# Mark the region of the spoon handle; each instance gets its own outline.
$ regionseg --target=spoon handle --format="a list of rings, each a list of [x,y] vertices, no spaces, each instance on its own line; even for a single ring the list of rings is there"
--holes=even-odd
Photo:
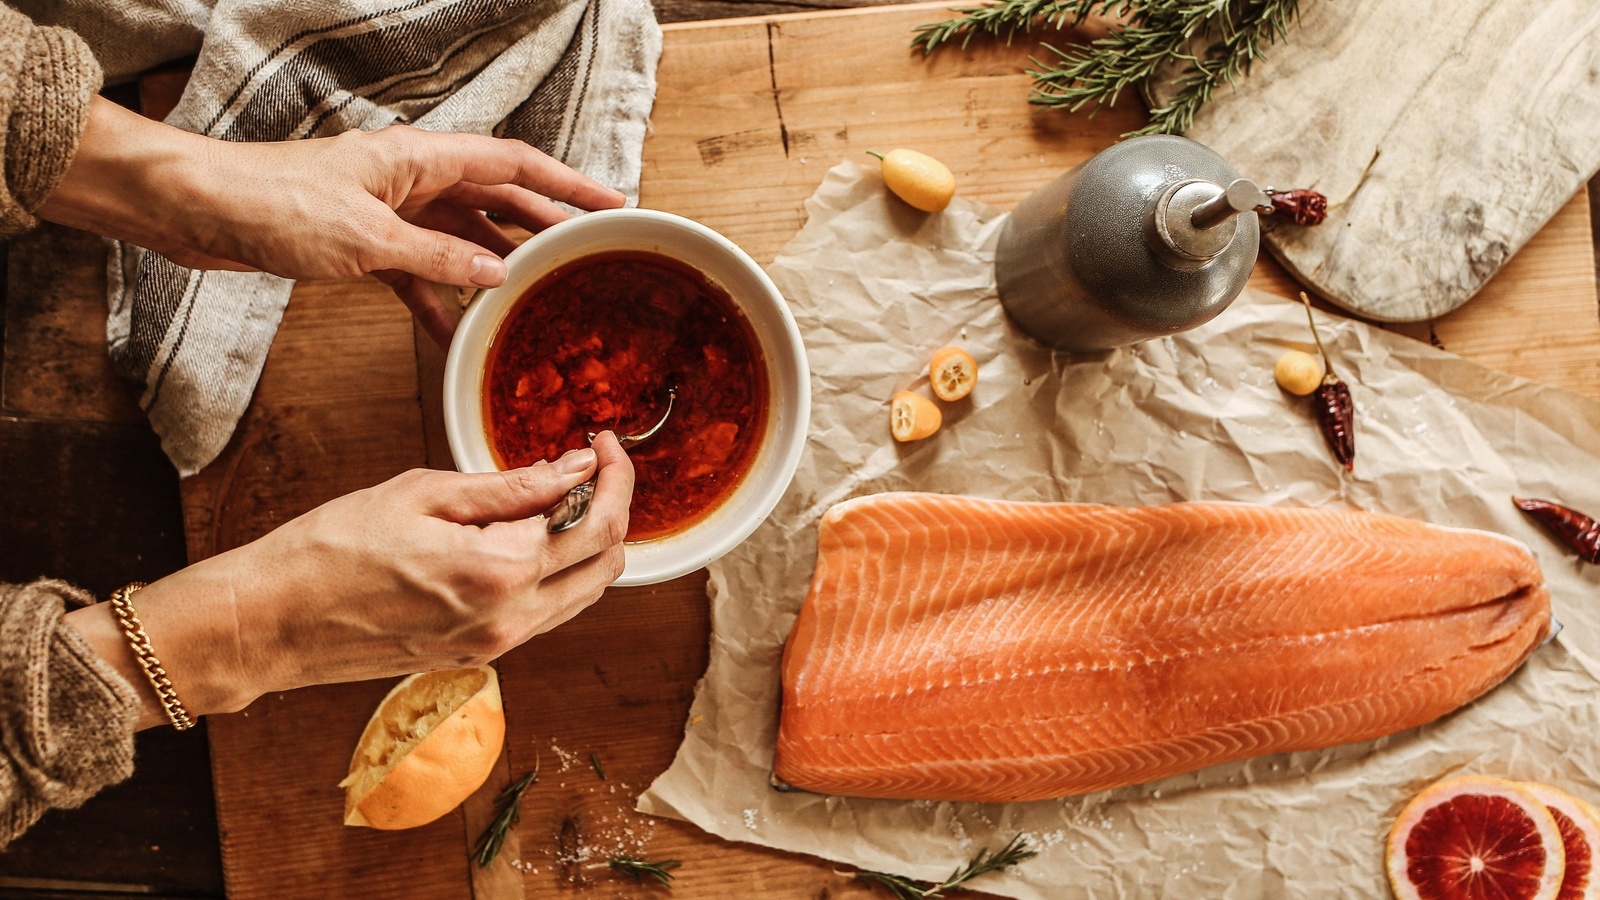
[[[548,533],[557,534],[576,526],[586,516],[592,501],[596,484],[595,479],[591,478],[568,491],[553,510],[548,514],[547,527]]]
[[[577,525],[586,516],[593,497],[598,472],[595,477],[572,488],[548,515],[547,529],[550,534],[560,533]],[[655,424],[644,432],[618,436],[618,445],[625,450],[642,443],[656,434],[665,424],[670,415],[677,396],[677,386],[667,388],[668,398],[666,410]],[[591,444],[597,435],[590,432],[587,438]]]

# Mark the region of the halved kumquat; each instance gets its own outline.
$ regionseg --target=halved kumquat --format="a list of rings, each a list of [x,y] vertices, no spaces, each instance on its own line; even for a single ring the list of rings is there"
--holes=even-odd
[[[977,381],[978,367],[975,358],[965,350],[954,345],[941,348],[934,353],[930,362],[930,382],[933,391],[938,398],[948,402],[962,399],[971,392]]]
[[[890,422],[892,435],[896,441],[905,442],[923,439],[935,433],[942,425],[942,415],[939,409],[931,400],[909,391],[902,391],[895,394],[891,400]]]

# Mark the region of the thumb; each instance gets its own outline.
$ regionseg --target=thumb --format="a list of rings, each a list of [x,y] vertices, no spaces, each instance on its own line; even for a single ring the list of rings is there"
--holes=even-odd
[[[596,453],[587,447],[570,451],[552,463],[540,463],[527,467],[499,472],[475,474],[451,474],[448,480],[442,479],[430,492],[427,504],[429,514],[459,524],[481,525],[527,518],[544,513],[573,488],[593,474],[596,464]]]
[[[375,269],[397,269],[436,283],[465,287],[493,288],[504,282],[507,272],[505,264],[499,256],[475,243],[451,235],[398,220],[394,226],[393,236],[387,246],[377,249]]]

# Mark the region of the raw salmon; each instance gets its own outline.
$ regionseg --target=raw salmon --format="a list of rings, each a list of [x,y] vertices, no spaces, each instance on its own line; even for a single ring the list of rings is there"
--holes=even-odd
[[[1231,760],[1374,738],[1423,724],[1462,706],[1504,680],[1544,638],[1550,626],[1550,601],[1538,564],[1525,547],[1509,538],[1370,513],[1189,502],[1148,508],[1008,502],[932,494],[888,493],[838,503],[822,518],[815,578],[785,647],[775,776],[799,790],[865,797],[1002,802],[1058,797],[1145,782]]]

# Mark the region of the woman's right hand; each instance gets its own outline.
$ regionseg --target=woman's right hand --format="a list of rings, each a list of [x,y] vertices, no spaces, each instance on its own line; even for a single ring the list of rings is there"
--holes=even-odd
[[[132,599],[156,652],[191,715],[238,710],[263,693],[306,685],[366,679],[483,663],[566,621],[591,604],[621,574],[634,469],[612,434],[605,433],[587,450],[574,451],[556,462],[501,473],[477,474],[417,470],[325,504],[249,544],[200,562],[136,592]],[[161,723],[165,718],[105,604],[68,613],[67,619],[146,697],[141,727]],[[552,536],[540,515],[599,467],[591,512],[577,527]]]

